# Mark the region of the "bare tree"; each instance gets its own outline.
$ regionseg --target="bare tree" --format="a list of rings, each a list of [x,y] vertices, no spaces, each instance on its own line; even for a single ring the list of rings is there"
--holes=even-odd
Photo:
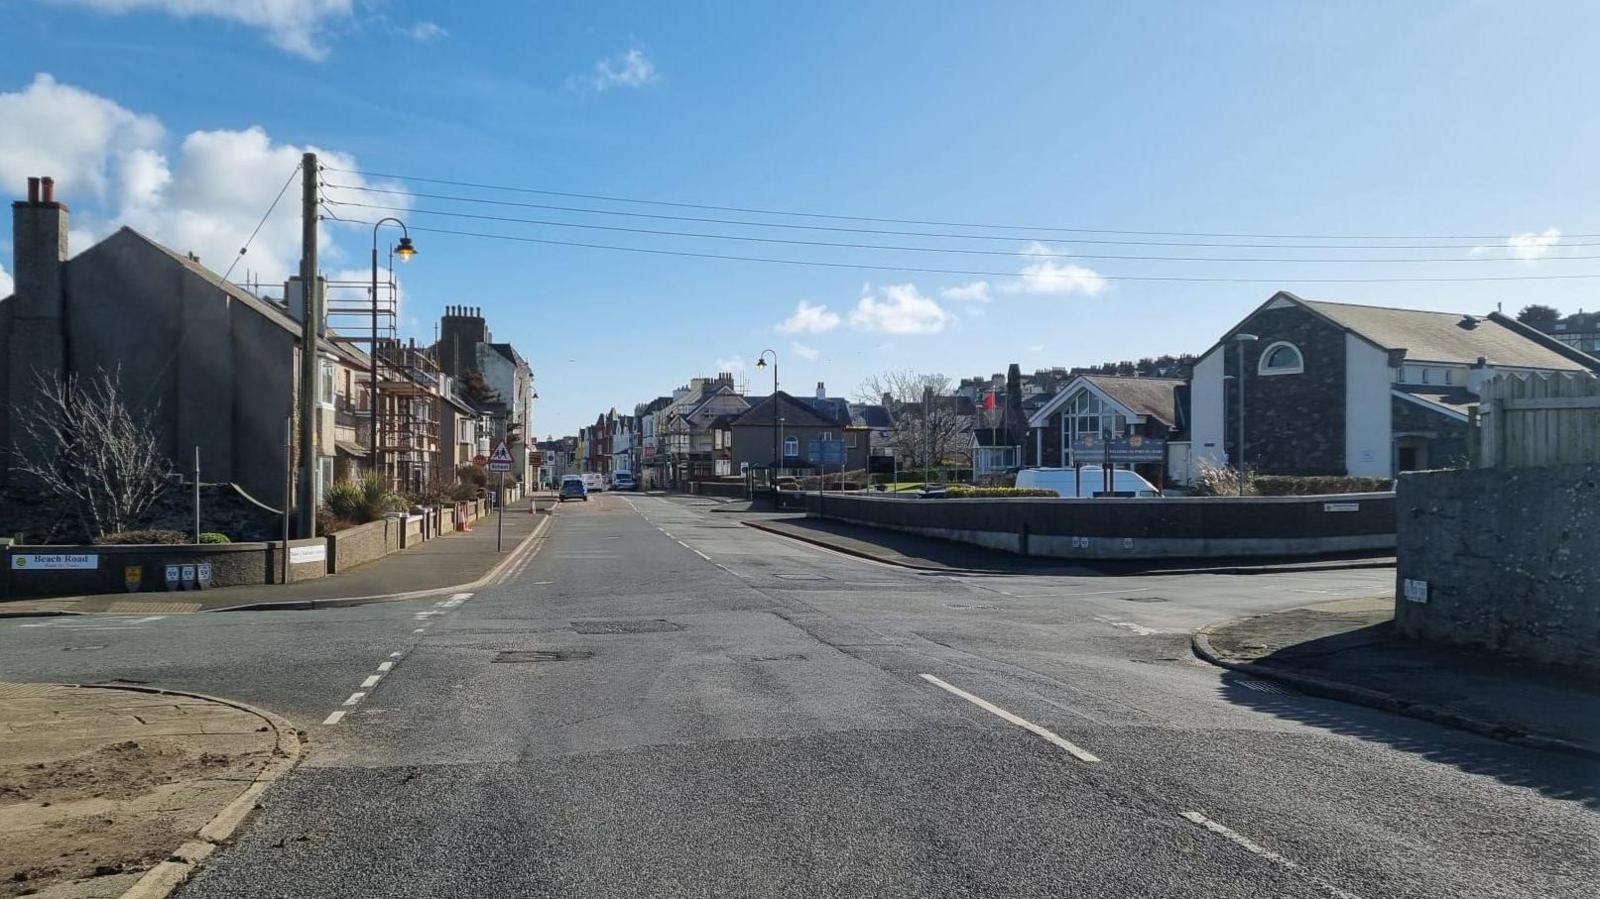
[[[973,415],[963,413],[959,398],[951,395],[951,380],[943,374],[898,370],[872,376],[863,381],[856,394],[858,401],[885,405],[895,423],[891,444],[902,468],[923,468],[947,464],[967,464],[970,459]]]
[[[139,526],[142,516],[167,487],[172,470],[170,462],[160,450],[152,425],[153,412],[137,415],[128,408],[120,388],[120,369],[112,373],[101,369],[85,384],[74,374],[63,379],[36,373],[36,406],[32,414],[21,417],[22,433],[12,451],[19,471],[30,476],[77,517],[83,528],[95,538]]]

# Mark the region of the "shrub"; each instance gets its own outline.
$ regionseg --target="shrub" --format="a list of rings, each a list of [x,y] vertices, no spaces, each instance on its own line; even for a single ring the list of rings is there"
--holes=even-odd
[[[1198,462],[1198,474],[1193,485],[1192,496],[1230,496],[1241,495],[1239,472],[1235,469],[1203,459]],[[1254,495],[1254,487],[1248,478],[1243,485],[1242,495]]]
[[[357,522],[336,516],[325,508],[318,511],[316,518],[316,536],[325,536],[357,526]]]
[[[189,542],[188,535],[180,531],[172,530],[146,529],[142,530],[130,530],[107,534],[95,539],[95,543],[101,545],[148,545],[152,544],[169,545],[185,544]]]
[[[201,532],[199,536],[199,543],[204,544],[229,544],[233,541],[225,534],[217,532]]]
[[[490,479],[487,468],[473,463],[466,463],[457,467],[455,472],[457,481],[479,487],[486,487]]]
[[[1058,492],[1052,489],[1004,487],[974,487],[966,485],[953,485],[945,489],[945,496],[951,498],[1002,498],[1025,497],[1053,498],[1059,496]]]
[[[1256,494],[1266,496],[1315,495],[1388,491],[1393,484],[1389,479],[1345,476],[1304,476],[1258,475],[1251,478],[1250,485]]]
[[[393,511],[404,511],[406,507],[405,499],[390,491],[381,474],[369,473],[358,480],[345,480],[330,485],[325,492],[324,504],[333,517],[350,521],[356,524],[364,524],[382,517],[385,513]]]
[[[473,500],[478,498],[480,488],[470,483],[457,482],[449,489],[449,499],[454,502],[464,502]]]

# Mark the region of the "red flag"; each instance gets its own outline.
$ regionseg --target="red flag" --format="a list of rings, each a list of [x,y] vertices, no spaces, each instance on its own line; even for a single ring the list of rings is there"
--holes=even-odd
[[[984,403],[984,409],[987,411],[993,411],[996,407],[996,398],[995,394],[992,390],[986,397]]]

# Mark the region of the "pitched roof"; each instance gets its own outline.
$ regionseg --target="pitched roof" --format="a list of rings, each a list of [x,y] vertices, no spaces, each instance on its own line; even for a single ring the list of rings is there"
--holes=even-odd
[[[1530,336],[1532,329],[1521,332],[1499,316],[1470,316],[1459,313],[1371,306],[1316,300],[1305,300],[1289,294],[1283,294],[1342,327],[1385,349],[1395,350],[1404,349],[1408,360],[1470,364],[1483,356],[1491,365],[1559,370],[1585,370],[1584,364]],[[1472,327],[1463,326],[1469,319],[1474,323]]]
[[[1170,427],[1176,423],[1174,389],[1185,382],[1180,379],[1137,377],[1123,377],[1099,375],[1085,375],[1082,379],[1090,383],[1120,404],[1140,415],[1156,419]]]
[[[880,404],[871,404],[851,403],[849,407],[852,426],[879,429],[886,429],[894,427],[893,419],[887,408]]]
[[[785,427],[823,427],[838,426],[838,422],[817,412],[813,407],[780,390],[777,394],[762,399],[732,421],[733,427],[771,427],[776,418],[781,418]],[[778,402],[776,416],[773,411],[775,396]]]
[[[1479,402],[1478,396],[1462,386],[1393,385],[1392,394],[1403,399],[1407,399],[1429,408],[1448,414],[1461,420],[1466,420],[1469,407]]]

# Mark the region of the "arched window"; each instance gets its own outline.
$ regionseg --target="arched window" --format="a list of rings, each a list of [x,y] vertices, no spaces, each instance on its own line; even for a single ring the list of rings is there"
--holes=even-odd
[[[1260,375],[1276,375],[1302,373],[1304,369],[1302,354],[1293,344],[1285,341],[1279,341],[1268,346],[1261,355],[1258,370]]]
[[[789,458],[798,457],[799,453],[799,442],[797,437],[790,435],[784,438],[783,445],[783,452],[784,456]]]

